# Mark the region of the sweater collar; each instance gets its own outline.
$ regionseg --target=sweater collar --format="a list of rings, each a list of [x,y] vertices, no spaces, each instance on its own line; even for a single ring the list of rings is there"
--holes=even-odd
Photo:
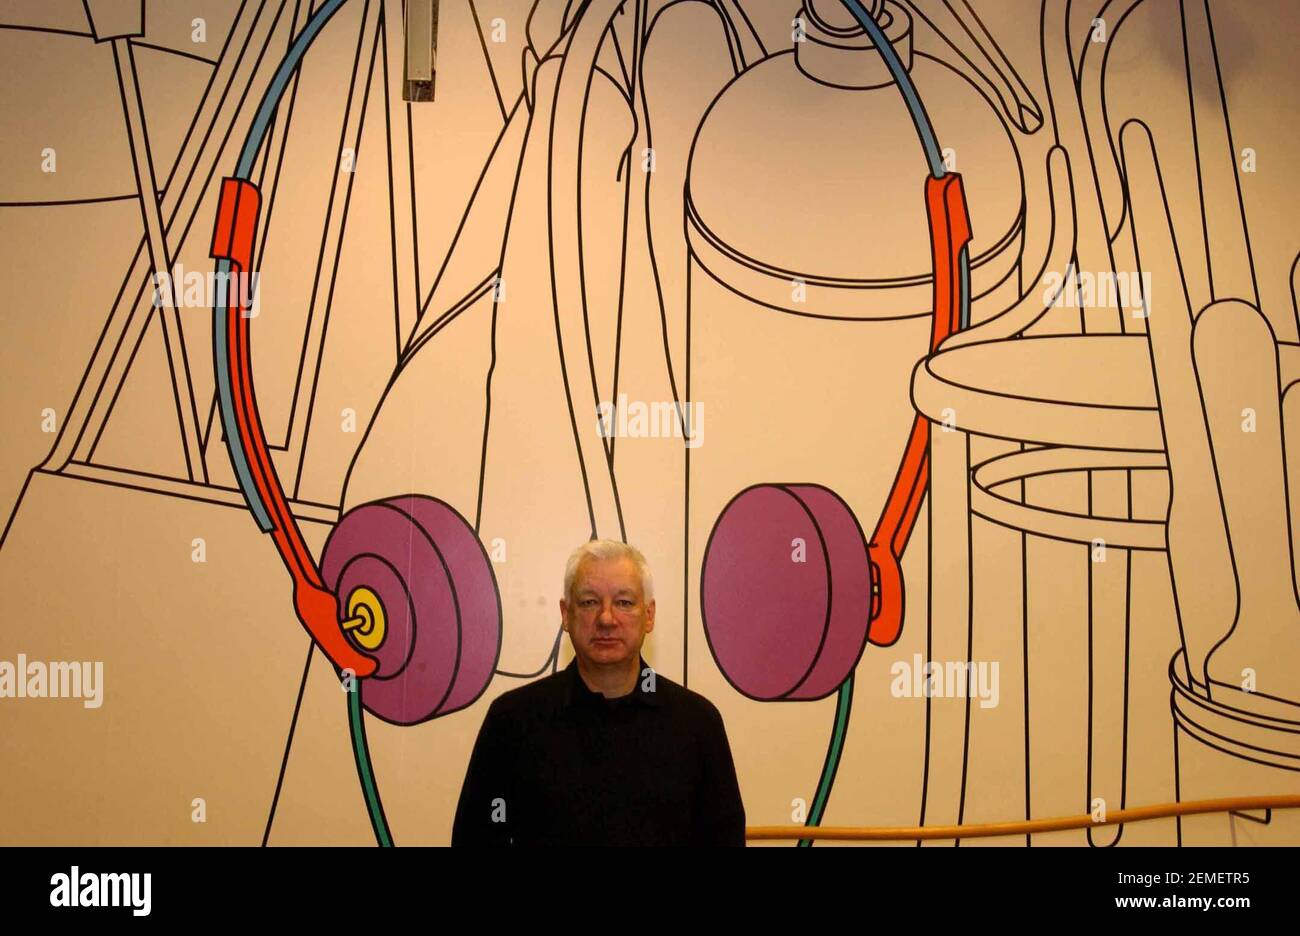
[[[575,658],[566,668],[567,680],[567,701],[570,706],[585,704],[589,705],[621,702],[625,697],[615,700],[608,700],[600,693],[589,688],[582,677]],[[652,707],[661,707],[661,697],[657,690],[657,674],[648,666],[643,656],[639,656],[639,676],[631,695],[633,703],[646,705]]]

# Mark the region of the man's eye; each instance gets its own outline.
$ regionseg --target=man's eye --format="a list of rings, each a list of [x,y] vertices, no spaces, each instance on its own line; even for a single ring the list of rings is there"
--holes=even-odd
[[[636,604],[630,600],[624,599],[619,601],[619,606],[626,608],[630,608]]]

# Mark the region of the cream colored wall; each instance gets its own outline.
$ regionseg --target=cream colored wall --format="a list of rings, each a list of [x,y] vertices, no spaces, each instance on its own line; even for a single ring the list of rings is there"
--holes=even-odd
[[[5,132],[0,135],[0,245],[12,293],[1,319],[0,504],[17,508],[0,553],[0,587],[10,598],[0,629],[0,658],[103,660],[106,704],[94,711],[69,701],[0,699],[0,824],[5,842],[260,843],[284,761],[271,844],[371,842],[349,746],[343,693],[293,617],[288,576],[233,495],[176,497],[87,480],[81,470],[28,474],[52,449],[41,411],[52,408],[61,425],[144,228],[131,200],[47,206],[16,203],[128,196],[135,186],[109,46],[62,34],[0,29]],[[926,822],[990,822],[1088,811],[1088,602],[1114,617],[1128,595],[1130,631],[1099,629],[1090,653],[1129,689],[1126,804],[1138,805],[1212,796],[1300,792],[1295,772],[1253,766],[1181,738],[1181,790],[1176,791],[1168,666],[1181,641],[1165,553],[1115,551],[1089,582],[1088,546],[1030,539],[976,517],[968,569],[950,557],[965,516],[925,508],[907,555],[908,617],[899,642],[867,648],[857,668],[853,714],[825,825],[917,825],[926,793]],[[707,441],[689,456],[672,440],[620,439],[615,465],[628,536],[655,567],[660,619],[644,655],[662,674],[708,696],[724,714],[751,826],[792,823],[796,799],[812,800],[836,702],[758,703],[736,692],[709,654],[697,601],[702,547],[722,505],[749,483],[810,481],[837,489],[869,535],[913,413],[907,384],[925,345],[928,322],[837,322],[780,314],[726,290],[687,252],[680,197],[696,127],[732,69],[717,18],[701,4],[680,4],[646,51],[645,78],[658,161],[650,201],[674,377],[707,407]],[[479,538],[505,542],[508,559],[495,565],[506,617],[500,669],[531,672],[543,664],[555,637],[562,559],[589,529],[563,394],[550,293],[544,135],[523,133],[529,105],[548,113],[544,92],[525,102],[500,146],[523,153],[504,256],[505,303],[481,296],[407,362],[396,380],[382,73],[368,103],[299,498],[347,507],[413,491],[442,497],[475,522],[487,383],[495,351],[494,416]],[[484,180],[478,201],[495,206],[456,231],[524,79],[525,43],[560,27],[541,16],[528,28],[526,0],[478,0],[479,21],[505,23],[506,42],[488,45],[489,73],[467,3],[442,3],[437,103],[411,106],[418,245],[409,244],[428,303],[418,334],[496,265],[516,160],[504,160]],[[263,318],[254,327],[258,388],[269,427],[287,424],[294,372],[362,5],[353,0],[308,56],[267,251]],[[1286,1],[1212,5],[1235,143],[1258,152],[1258,173],[1241,176],[1263,315],[1280,341],[1297,340],[1291,265],[1300,246],[1288,220],[1300,207],[1289,169],[1296,105],[1286,42],[1298,15]],[[627,258],[608,234],[623,226],[622,150],[642,146],[613,80],[600,77],[584,130],[584,242],[595,382],[612,389],[619,266],[626,263],[618,389],[636,400],[671,400],[664,336],[645,242],[644,175],[632,164]],[[1139,114],[1154,125],[1189,287],[1208,294],[1181,59],[1167,47],[1177,3],[1150,0],[1137,14],[1108,92],[1112,126]],[[486,706],[522,681],[498,675],[470,708],[406,729],[370,719],[367,728],[385,807],[398,844],[446,843],[464,768]],[[964,164],[973,212],[1013,232],[1022,258],[1011,278],[975,306],[980,322],[1029,292],[1053,231],[1046,205],[1051,124],[1031,136],[1011,132],[1024,181],[1006,165]],[[162,338],[152,324],[93,457],[97,465],[174,477],[184,471]],[[956,657],[999,663],[1000,704],[971,708],[967,740],[964,700],[936,699],[927,769],[926,700],[891,695],[892,667],[927,653],[927,629],[958,635],[951,588],[970,574],[974,642]],[[158,175],[167,178],[210,68],[188,57],[141,50],[141,88]],[[876,192],[831,152],[788,146],[791,178],[825,163],[876,202],[879,216],[861,237],[882,269],[911,262],[905,232],[921,230],[921,151],[908,139],[918,184],[912,193]],[[1038,30],[1018,0],[972,2],[1045,108]],[[1300,817],[1279,813],[1267,829],[1218,815],[1184,823],[1186,840],[1300,842]],[[234,4],[185,0],[150,27],[150,41],[187,51],[185,4],[209,20],[208,54],[215,59]],[[182,313],[204,426],[213,393],[207,311]],[[1258,640],[1245,658],[1294,655],[1300,641],[1285,594],[1259,607],[1284,622]],[[1029,481],[1028,496],[1064,510],[1087,509],[1088,480],[1078,476]],[[85,32],[80,3],[19,3],[26,24]],[[206,197],[177,259],[205,271],[215,200]],[[1168,484],[1134,474],[1133,516],[1159,520],[1167,510]],[[748,3],[765,41],[786,39],[794,1]],[[1114,755],[1124,713],[1113,695],[1096,710],[1098,753]],[[820,216],[807,218],[803,255],[828,256],[843,235]],[[1174,844],[1173,819],[1127,827],[1122,844]],[[234,486],[223,445],[214,435],[205,460],[215,486]],[[1075,385],[1040,361],[1014,379],[1049,387]],[[1252,366],[1247,356],[1221,363],[1225,381],[1247,383]],[[974,461],[1012,450],[1007,442],[975,439]],[[558,79],[554,61],[531,65],[542,92]],[[1086,844],[1083,831],[1036,837],[1035,844]],[[736,206],[740,227],[761,224],[761,205]],[[400,86],[401,54],[389,47],[390,91]],[[40,172],[42,147],[57,148],[58,173]],[[942,475],[943,503],[961,502],[961,491]],[[307,538],[319,550],[329,525],[310,523]],[[1276,515],[1286,516],[1286,491],[1268,490]],[[207,823],[190,821],[195,797],[207,801]],[[1004,375],[976,368],[976,378],[996,390]],[[194,538],[206,540],[207,562],[191,562]],[[620,65],[607,46],[599,62],[612,75]],[[233,143],[220,153],[218,173],[233,166]],[[359,431],[344,430],[343,410],[356,410]],[[1180,289],[1168,278],[1154,287],[1161,298]],[[943,47],[923,32],[917,46],[936,53]],[[1294,674],[1278,695],[1300,697]],[[1117,384],[1152,380],[1115,371]],[[1108,809],[1120,796],[1106,778]]]

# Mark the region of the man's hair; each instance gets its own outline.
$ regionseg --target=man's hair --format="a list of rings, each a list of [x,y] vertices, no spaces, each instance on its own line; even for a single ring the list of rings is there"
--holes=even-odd
[[[644,556],[636,547],[619,541],[605,539],[588,541],[573,551],[567,560],[564,577],[564,594],[567,601],[572,602],[575,597],[573,593],[579,567],[585,559],[614,560],[625,558],[631,559],[638,570],[641,581],[644,601],[648,603],[653,600],[654,594],[652,573]]]

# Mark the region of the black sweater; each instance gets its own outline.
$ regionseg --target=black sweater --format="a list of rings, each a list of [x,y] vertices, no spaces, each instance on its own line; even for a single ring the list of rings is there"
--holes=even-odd
[[[720,713],[708,699],[648,669],[643,658],[637,687],[631,694],[612,701],[586,687],[575,662],[562,671],[503,694],[490,705],[472,753],[455,818],[451,845],[744,845],[744,812],[732,757]]]

